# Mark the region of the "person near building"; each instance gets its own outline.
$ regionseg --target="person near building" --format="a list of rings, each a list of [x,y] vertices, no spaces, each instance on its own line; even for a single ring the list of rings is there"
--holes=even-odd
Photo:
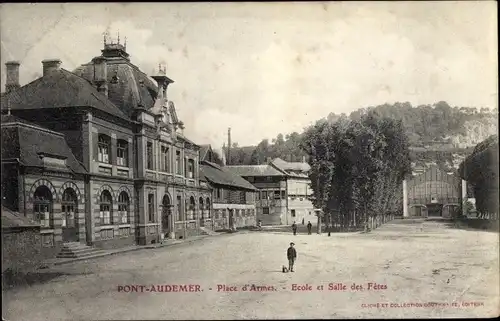
[[[293,235],[296,235],[297,230],[297,226],[294,220],[294,224],[293,222],[292,227]]]
[[[297,257],[296,249],[294,247],[295,244],[292,242],[291,241],[290,246],[287,251],[287,258],[289,262],[289,269],[287,269],[291,272],[294,272],[293,268]]]
[[[312,227],[312,225],[310,221],[309,220],[307,226],[308,234],[311,235]]]

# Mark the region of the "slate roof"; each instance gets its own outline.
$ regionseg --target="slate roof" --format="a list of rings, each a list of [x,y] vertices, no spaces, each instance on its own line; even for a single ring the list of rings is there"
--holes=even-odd
[[[205,159],[205,158],[208,152],[211,148],[211,145],[209,144],[202,144],[204,145],[200,145],[199,157],[200,161],[206,160]]]
[[[285,161],[280,158],[275,158],[271,163],[279,169],[288,173],[294,176],[307,177],[307,173],[310,169],[310,165],[308,163],[302,162],[289,162]],[[296,173],[298,172],[303,172],[301,173]]]
[[[124,59],[116,58],[107,58],[108,99],[120,108],[123,113],[130,117],[134,109],[140,105],[147,109],[151,109],[154,105],[157,97],[158,89],[156,82],[144,73],[136,66]],[[90,62],[75,69],[74,73],[81,76],[89,81],[93,81],[93,63]],[[117,77],[117,81],[114,81],[113,77]]]
[[[7,208],[3,206],[1,208],[1,225],[2,229],[8,228],[25,227],[40,227],[40,224],[36,224],[38,223],[32,221],[20,214],[16,212],[12,211]]]
[[[57,168],[57,170],[66,170],[76,173],[87,173],[82,164],[78,161],[67,144],[63,134],[57,133],[37,125],[32,125],[25,121],[17,117],[10,115],[2,115],[2,126],[1,130],[2,134],[2,160],[11,159],[18,159],[22,166],[45,167],[41,154],[59,157],[66,159],[66,168]]]
[[[270,165],[229,165],[225,167],[234,174],[244,177],[259,176],[286,176],[286,174],[273,167]]]
[[[203,161],[200,166],[201,173],[203,174],[210,183],[217,185],[222,185],[231,187],[235,187],[239,189],[249,190],[253,191],[257,190],[254,186],[240,176],[236,175],[226,168],[226,166],[220,166],[211,162]]]
[[[1,97],[1,106],[2,110],[7,109],[9,104],[12,110],[19,109],[34,109],[53,108],[76,107],[92,107],[118,117],[127,119],[124,113],[110,101],[103,94],[98,92],[87,80],[63,69],[59,69],[37,79],[32,82]]]

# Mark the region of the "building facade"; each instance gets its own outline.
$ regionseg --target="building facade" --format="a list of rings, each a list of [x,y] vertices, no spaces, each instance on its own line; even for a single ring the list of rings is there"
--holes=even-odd
[[[310,167],[305,161],[301,162],[288,162],[278,158],[270,161],[270,165],[287,174],[286,179],[287,196],[288,200],[287,205],[287,221],[292,222],[301,223],[303,220],[306,225],[307,222],[316,223],[317,219],[315,209],[311,201],[313,193],[310,180],[308,174]]]
[[[451,218],[454,213],[459,213],[462,207],[462,202],[467,196],[466,184],[456,175],[450,175],[441,171],[437,167],[433,166],[423,173],[419,175],[408,178],[403,181],[403,217],[430,217],[428,216]]]
[[[294,223],[288,216],[287,176],[287,174],[270,165],[233,165],[225,167],[234,174],[242,177],[258,189],[256,200],[257,220],[261,220],[263,225],[286,225]]]
[[[211,221],[212,203],[212,190],[206,181],[200,179],[199,146],[183,135],[184,124],[177,117],[174,103],[167,98],[167,87],[173,82],[160,66],[158,73],[150,77],[133,65],[123,44],[105,41],[101,55],[71,72],[61,68],[61,60],[43,60],[43,77],[23,86],[19,86],[19,64],[14,62],[7,63],[6,95],[2,95],[2,113],[8,113],[24,121],[33,123],[44,136],[51,135],[62,146],[66,146],[68,150],[52,152],[52,146],[39,143],[40,138],[33,137],[35,146],[39,142],[38,157],[44,162],[26,171],[19,171],[9,177],[10,181],[23,181],[23,188],[19,187],[18,199],[7,204],[18,208],[20,213],[43,222],[43,211],[48,212],[52,226],[42,227],[42,234],[52,231],[54,243],[79,242],[103,248],[116,247],[132,244],[148,244],[158,242],[164,238],[186,238],[200,233],[200,227]],[[2,153],[2,166],[11,166],[15,160]],[[37,203],[38,198],[51,204],[46,208]],[[68,228],[69,221],[73,230],[62,231],[64,227]]]
[[[200,154],[202,158],[201,169],[201,173],[209,183],[213,191],[212,199],[213,201],[213,221],[215,230],[234,230],[240,228],[251,227],[257,225],[256,212],[256,198],[258,190],[251,184],[241,177],[232,173],[222,164],[222,160],[212,149],[210,145],[202,146],[202,150]]]

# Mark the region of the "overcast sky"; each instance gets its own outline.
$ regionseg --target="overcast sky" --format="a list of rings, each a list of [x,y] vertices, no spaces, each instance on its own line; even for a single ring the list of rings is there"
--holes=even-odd
[[[232,140],[242,145],[255,144],[264,138],[273,138],[279,133],[301,132],[308,124],[333,112],[348,113],[358,108],[399,101],[408,101],[414,105],[432,103],[443,100],[454,106],[497,107],[497,32],[496,1],[468,2],[385,2],[234,3],[81,4],[1,4],[0,16],[2,92],[4,88],[4,62],[17,59],[21,64],[20,81],[23,86],[41,75],[43,58],[61,58],[64,68],[70,70],[100,54],[103,32],[109,29],[114,36],[119,30],[122,41],[127,36],[127,48],[132,62],[150,75],[160,62],[167,65],[167,75],[176,81],[169,88],[169,98],[175,102],[178,114],[186,126],[186,134],[198,143],[210,143],[220,147],[227,138],[227,127],[232,127]]]

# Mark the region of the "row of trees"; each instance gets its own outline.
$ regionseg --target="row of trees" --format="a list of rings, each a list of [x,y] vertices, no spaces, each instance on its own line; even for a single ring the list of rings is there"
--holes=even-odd
[[[342,229],[363,225],[366,229],[370,228],[386,214],[398,212],[402,209],[402,197],[395,197],[400,194],[402,180],[410,171],[409,143],[401,121],[381,117],[375,111],[371,111],[357,120],[341,117],[334,122],[323,120],[319,121],[304,132],[301,147],[309,156],[308,161],[311,167],[310,176],[314,198],[313,203],[316,208],[321,208],[326,215],[327,222],[331,216],[334,224]]]
[[[487,127],[496,116],[499,111],[483,108],[479,109],[468,107],[451,107],[446,102],[442,101],[431,105],[412,106],[409,102],[402,103],[386,104],[373,107],[364,108],[354,111],[348,115],[331,113],[322,120],[331,124],[336,123],[340,118],[358,121],[369,113],[375,112],[382,117],[401,121],[405,132],[408,137],[411,146],[425,146],[427,142],[437,141],[450,143],[451,137],[468,136],[466,122],[474,121]],[[265,163],[269,159],[279,157],[288,161],[301,161],[306,154],[300,147],[303,133],[294,132],[286,135],[280,134],[272,140],[264,139],[256,146],[240,147],[234,143],[231,150],[231,164],[238,164],[253,165]],[[416,162],[421,158],[422,154],[418,152],[412,159]]]
[[[497,217],[499,210],[499,201],[498,197],[499,193],[499,154],[498,135],[493,135],[476,146],[471,154],[459,165],[459,172],[461,177],[473,186],[473,191],[476,202],[476,210],[484,217]]]

